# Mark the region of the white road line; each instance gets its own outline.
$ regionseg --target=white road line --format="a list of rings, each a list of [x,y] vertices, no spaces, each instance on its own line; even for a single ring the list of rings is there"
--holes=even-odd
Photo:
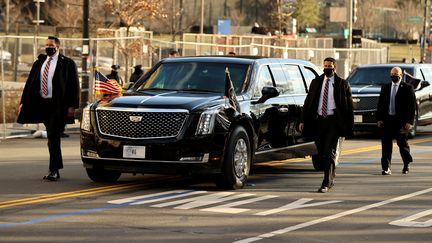
[[[246,243],[253,242],[261,240],[290,232],[310,226],[336,219],[364,211],[375,208],[395,202],[401,201],[410,198],[431,192],[432,192],[432,188],[431,188],[401,196],[372,204],[363,206],[359,208],[354,209],[338,213],[339,214],[332,215],[322,218],[303,223],[297,225],[291,226],[271,232],[254,237],[248,238],[241,240],[233,242],[235,243]]]

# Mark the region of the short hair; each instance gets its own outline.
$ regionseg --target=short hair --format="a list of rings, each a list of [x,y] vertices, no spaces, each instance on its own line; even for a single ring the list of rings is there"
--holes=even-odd
[[[178,51],[176,50],[170,50],[169,54],[171,55],[178,54]]]
[[[54,41],[58,47],[59,45],[60,47],[60,41],[57,37],[53,36],[48,36],[49,41],[50,40],[54,40]]]
[[[333,66],[336,66],[336,60],[332,57],[326,57],[324,60],[324,62],[329,61],[327,62],[331,62],[335,65]]]

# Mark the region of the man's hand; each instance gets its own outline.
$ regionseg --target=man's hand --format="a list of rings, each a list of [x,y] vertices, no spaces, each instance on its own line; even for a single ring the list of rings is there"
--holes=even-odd
[[[68,112],[67,116],[70,117],[74,117],[75,113],[75,108],[71,107],[68,108]]]
[[[406,123],[404,127],[405,130],[408,131],[412,129],[412,125],[408,123]]]
[[[299,131],[302,132],[303,132],[304,127],[304,123],[300,123],[298,129],[299,127]]]
[[[20,104],[18,108],[18,113],[20,113],[22,108],[22,104]]]
[[[384,125],[383,121],[379,121],[378,120],[377,125],[379,128],[383,128],[384,126]]]

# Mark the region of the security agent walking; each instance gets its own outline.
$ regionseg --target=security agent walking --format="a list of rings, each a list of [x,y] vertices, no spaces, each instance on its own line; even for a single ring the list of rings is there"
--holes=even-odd
[[[401,81],[402,79],[402,71],[400,67],[395,67],[391,69],[390,77],[392,81],[382,86],[378,103],[377,118],[377,125],[381,130],[382,138],[381,136],[382,154],[381,162],[382,168],[382,175],[391,175],[391,162],[393,143],[393,139],[396,139],[402,159],[404,164],[402,172],[404,174],[409,173],[409,165],[413,160],[407,140],[407,133],[412,129],[412,125],[414,121],[416,106],[416,99],[414,91],[411,85]]]
[[[317,192],[325,193],[334,186],[336,150],[337,144],[340,137],[347,137],[352,135],[353,119],[354,121],[353,111],[351,89],[349,83],[345,80],[339,77],[335,72],[336,67],[334,58],[329,57],[324,59],[324,74],[312,80],[303,108],[302,115],[302,119],[299,125],[299,129],[305,136],[314,138],[318,153],[317,158],[324,169],[324,178],[321,186]]]
[[[121,85],[119,86],[123,86],[123,80],[121,78],[118,73],[120,69],[120,66],[118,65],[112,65],[111,68],[111,72],[107,75],[105,76],[109,79],[115,80]]]
[[[42,54],[38,56],[38,59],[34,62],[23,91],[19,108],[18,123],[44,123],[47,131],[48,143],[48,147],[50,156],[49,165],[49,173],[42,179],[53,181],[57,181],[60,177],[59,170],[63,168],[60,139],[64,124],[69,124],[74,123],[74,117],[75,109],[79,107],[79,83],[76,65],[73,60],[59,53],[60,42],[58,38],[49,36],[45,43],[46,55]]]

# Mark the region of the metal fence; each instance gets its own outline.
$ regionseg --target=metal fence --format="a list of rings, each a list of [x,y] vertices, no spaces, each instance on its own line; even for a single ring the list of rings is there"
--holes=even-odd
[[[356,65],[374,63],[388,63],[388,49],[380,45],[368,44],[374,48],[341,49],[332,49],[332,40],[328,38],[310,38],[293,40],[266,36],[233,36],[189,34],[184,34],[183,41],[166,41],[153,38],[152,32],[144,31],[132,31],[127,38],[125,31],[100,30],[98,37],[89,39],[89,57],[87,64],[88,73],[81,73],[82,51],[83,38],[61,38],[61,52],[76,62],[80,75],[88,75],[90,82],[82,92],[88,92],[89,102],[93,100],[93,71],[96,66],[104,74],[109,74],[111,65],[116,64],[121,66],[120,74],[126,82],[136,64],[141,64],[145,70],[150,69],[156,62],[168,56],[170,50],[174,49],[179,51],[180,56],[225,55],[229,52],[234,52],[238,55],[253,55],[273,57],[296,58],[307,60],[321,67],[323,58],[330,56],[337,58],[337,72],[345,78]],[[7,134],[11,134],[10,130],[14,130],[19,126],[15,123],[20,94],[31,68],[39,53],[43,53],[46,37],[22,36],[0,36],[1,92],[1,107],[0,120],[3,131],[0,136],[4,138]]]

